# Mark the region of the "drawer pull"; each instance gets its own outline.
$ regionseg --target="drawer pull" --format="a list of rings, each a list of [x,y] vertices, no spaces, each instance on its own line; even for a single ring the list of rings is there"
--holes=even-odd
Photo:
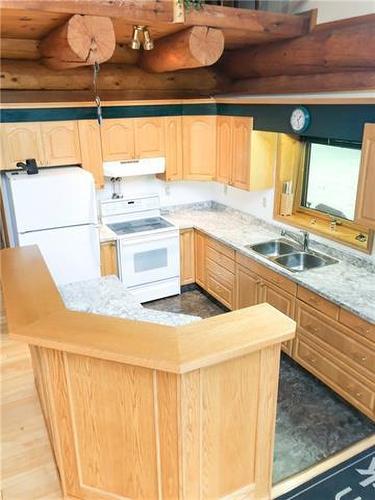
[[[359,354],[354,354],[353,358],[354,357],[357,360],[361,362],[363,362],[367,361],[367,356],[362,356]]]
[[[309,332],[310,331],[314,333],[316,333],[320,330],[318,328],[311,325],[306,325],[305,329],[306,328]]]

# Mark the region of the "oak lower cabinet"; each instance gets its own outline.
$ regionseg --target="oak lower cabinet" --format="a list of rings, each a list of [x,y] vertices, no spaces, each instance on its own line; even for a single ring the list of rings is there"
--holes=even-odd
[[[180,284],[185,285],[190,284],[195,282],[195,245],[194,230],[192,229],[180,230]]]
[[[23,162],[27,159],[35,159],[40,167],[45,165],[45,160],[40,123],[4,123],[0,124],[2,153],[1,158],[1,170],[15,169],[18,162]]]
[[[259,284],[260,286],[261,281],[258,275],[255,274],[248,270],[248,268],[242,265],[238,264],[236,271],[236,282],[237,292],[236,296],[237,300],[236,304],[236,308],[239,309],[252,306],[260,303],[261,290]]]
[[[295,311],[295,296],[297,291],[297,287],[293,282],[273,271],[265,267],[253,260],[237,252],[236,257],[236,272],[237,298],[236,307],[239,309],[243,307],[247,307],[261,303],[266,302],[290,317],[294,319]],[[289,341],[282,344],[282,350],[291,356],[293,352],[293,341]]]
[[[203,288],[207,287],[206,286],[206,256],[205,258],[206,250],[206,236],[202,233],[196,230],[195,235],[195,275],[196,283]]]
[[[370,324],[313,293],[299,286],[296,308],[297,333],[294,348],[293,356],[295,360],[324,382],[354,406],[371,418],[375,420],[375,343],[374,336],[375,326]]]
[[[294,319],[295,315],[295,297],[282,289],[264,280],[262,280],[259,286],[260,286],[261,290],[259,303],[266,302],[285,314],[290,317]],[[292,357],[293,350],[293,341],[289,341],[282,343],[282,350]]]
[[[216,116],[183,116],[182,120],[183,128],[183,178],[187,180],[212,180],[215,178],[216,166]]]
[[[363,225],[367,228],[375,229],[375,198],[374,194],[375,176],[375,170],[374,166],[375,162],[375,123],[365,123],[362,145],[361,163],[359,176],[356,202],[355,221],[356,222]]]
[[[266,132],[253,130],[253,119],[248,117],[217,116],[217,159],[216,180],[240,189],[249,190],[264,190],[272,187],[274,170],[276,164],[278,141],[278,133]]]
[[[114,275],[118,275],[117,246],[115,241],[105,242],[101,243],[100,247],[101,265],[101,276]]]

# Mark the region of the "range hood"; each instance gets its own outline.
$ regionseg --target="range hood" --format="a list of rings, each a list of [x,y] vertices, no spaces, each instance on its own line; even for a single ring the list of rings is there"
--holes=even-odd
[[[145,175],[161,173],[165,172],[165,157],[153,157],[155,158],[150,158],[126,160],[111,161],[103,162],[104,177],[116,178]]]

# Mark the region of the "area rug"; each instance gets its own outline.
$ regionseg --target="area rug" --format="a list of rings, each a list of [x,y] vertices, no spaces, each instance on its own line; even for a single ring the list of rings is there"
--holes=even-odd
[[[319,475],[291,491],[277,498],[277,500],[375,500],[375,445],[338,465]]]

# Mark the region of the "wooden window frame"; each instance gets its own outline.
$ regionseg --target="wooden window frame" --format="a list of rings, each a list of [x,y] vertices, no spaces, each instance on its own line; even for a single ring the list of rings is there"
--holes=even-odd
[[[297,170],[297,174],[294,187],[293,214],[288,216],[282,216],[280,213],[280,198],[282,182],[279,177],[277,169],[276,174],[274,216],[275,220],[307,231],[332,240],[360,251],[364,253],[371,254],[373,245],[374,233],[371,229],[352,221],[338,217],[334,217],[339,223],[333,231],[331,225],[332,216],[303,206],[302,201],[306,168],[308,159],[308,154],[307,145],[311,142],[318,142],[317,138],[300,137],[299,139],[303,149]],[[354,240],[358,234],[363,234],[367,237],[365,242]]]

